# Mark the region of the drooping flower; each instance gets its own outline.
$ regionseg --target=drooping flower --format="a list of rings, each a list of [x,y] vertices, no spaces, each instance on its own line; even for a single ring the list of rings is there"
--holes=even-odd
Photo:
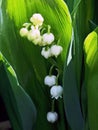
[[[56,84],[56,76],[54,75],[50,75],[52,76],[47,75],[44,80],[44,84],[50,86],[52,86]]]
[[[47,115],[47,120],[51,123],[52,123],[56,122],[58,118],[58,114],[55,112],[48,112]]]
[[[35,13],[35,15],[34,13],[30,19],[31,22],[36,26],[41,26],[43,23],[44,19],[41,14],[37,13]]]
[[[26,37],[28,34],[28,29],[24,27],[20,29],[20,33],[21,37]]]
[[[54,40],[55,39],[53,34],[51,33],[45,33],[45,35],[44,33],[42,37],[43,39],[43,45],[48,45],[52,44],[52,43]]]
[[[52,97],[52,98],[59,99],[57,98],[62,97],[63,89],[63,87],[59,85],[55,86],[57,85],[53,86],[50,90],[50,93]]]
[[[60,55],[63,49],[62,46],[58,45],[52,45],[50,49],[51,49],[51,55],[56,57],[57,59],[58,55]]]
[[[40,37],[40,31],[39,30],[35,28],[36,29],[31,29],[28,33],[28,40],[33,42],[33,40],[35,40]]]
[[[47,58],[51,57],[51,53],[50,48],[46,49],[45,47],[43,48],[42,49],[41,54],[44,58],[49,59]]]

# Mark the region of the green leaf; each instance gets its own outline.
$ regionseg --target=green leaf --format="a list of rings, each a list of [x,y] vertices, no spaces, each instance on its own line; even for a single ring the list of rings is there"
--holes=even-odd
[[[29,94],[33,101],[37,109],[37,115],[36,130],[43,129],[52,130],[57,127],[56,125],[52,125],[47,122],[46,115],[48,111],[50,111],[51,106],[51,102],[49,98],[49,92],[43,82],[44,78],[48,73],[51,63],[47,64],[47,60],[46,60],[42,57],[40,53],[41,47],[36,46],[32,43],[27,40],[20,37],[19,32],[20,28],[21,28],[23,23],[28,22],[33,13],[41,13],[45,20],[45,24],[47,24],[51,25],[51,30],[54,34],[56,38],[56,39],[60,39],[60,43],[59,44],[63,47],[63,51],[61,55],[57,60],[58,64],[61,68],[62,71],[66,57],[68,48],[70,43],[72,32],[72,24],[68,8],[66,4],[65,4],[63,0],[36,0],[26,0],[4,0],[6,1],[2,1],[0,15],[0,20],[1,18],[0,25],[0,50],[10,63],[14,69],[16,73],[20,83]],[[58,121],[59,129],[62,129]],[[62,73],[61,76],[62,78]]]
[[[64,95],[63,93],[64,97],[64,103],[65,111],[69,126],[70,126],[72,130],[83,130],[84,128],[84,121],[83,116],[81,111],[81,107],[79,97],[77,86],[76,77],[75,73],[74,58],[72,59],[71,60],[67,67],[65,67],[63,79]]]
[[[15,1],[11,0],[6,1],[8,2],[4,2],[5,6],[4,7],[2,3],[2,8],[4,11],[6,7],[7,13],[5,12],[3,13],[4,21],[2,28],[2,31],[4,31],[3,26],[7,25],[8,23],[7,28],[5,26],[5,32],[2,33],[5,33],[8,28],[8,27],[13,28],[9,23],[6,15],[8,15],[15,23],[16,26],[13,33],[11,34],[15,33],[13,34],[17,35],[12,38],[14,39],[12,40],[16,41],[15,37],[17,37],[18,39],[16,45],[19,44],[21,44],[21,49],[23,48],[22,52],[21,53],[24,51],[28,59],[29,61],[30,59],[30,63],[33,67],[39,81],[40,79],[41,83],[43,79],[46,74],[46,65],[44,60],[40,54],[40,50],[39,48],[34,46],[30,43],[25,40],[19,38],[16,36],[20,34],[17,34],[16,33],[16,29],[18,33],[19,33],[19,29],[20,29],[23,23],[29,21],[29,19],[32,15],[32,14],[37,12],[41,13],[45,20],[45,24],[50,24],[52,29],[52,31],[55,35],[57,39],[60,39],[60,44],[63,48],[63,52],[61,56],[58,61],[60,65],[63,61],[62,66],[64,62],[66,57],[67,49],[68,49],[71,37],[72,29],[71,20],[69,12],[67,7],[65,3],[61,0],[53,0],[55,1],[49,0],[51,1],[46,0],[42,0],[34,1],[30,2],[30,0],[26,1],[22,0],[21,3],[19,0]],[[42,66],[43,74],[42,71],[40,69],[40,66]],[[38,57],[40,60],[40,62],[37,61]],[[3,48],[4,44],[0,47]],[[35,55],[37,54],[37,56],[35,59]],[[41,77],[38,75],[42,75]],[[55,5],[55,10],[54,8]],[[16,9],[18,8],[19,10]],[[11,29],[10,31],[12,32]],[[61,9],[62,7],[62,11]],[[6,22],[7,20],[7,24]],[[9,48],[11,48],[10,46]]]
[[[97,130],[98,128],[98,123],[97,125],[98,119],[98,108],[97,110],[98,106],[98,28],[95,29],[97,30],[95,30],[88,35],[84,42],[84,46],[85,58],[85,86],[87,93],[87,104],[88,118],[89,128],[92,130]]]
[[[65,0],[68,5],[71,15],[75,15],[75,13],[76,13],[80,3],[81,3],[81,0]]]
[[[82,86],[81,81],[83,80],[82,76],[83,72],[83,43],[85,38],[90,31],[89,25],[89,21],[93,19],[94,11],[94,0],[86,0],[88,1],[82,0],[73,0],[73,3],[72,0],[66,0],[67,3],[71,13],[73,25],[74,39],[74,52],[73,52],[75,56],[74,61],[75,59],[75,66],[76,76],[77,84],[79,95],[80,97],[81,93],[81,88]]]
[[[4,102],[8,113],[9,119],[10,119],[13,130],[32,130],[35,123],[36,116],[36,112],[35,107],[32,101],[31,102],[31,98],[28,95],[19,84],[15,73],[11,66],[8,63],[3,57],[3,56],[0,55],[0,94]]]

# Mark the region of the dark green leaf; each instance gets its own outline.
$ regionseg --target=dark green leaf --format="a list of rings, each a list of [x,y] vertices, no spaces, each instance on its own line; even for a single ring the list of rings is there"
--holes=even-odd
[[[84,128],[84,120],[82,115],[80,103],[78,91],[77,87],[76,78],[74,64],[73,58],[68,65],[69,66],[65,67],[63,80],[64,94],[63,93],[64,97],[64,104],[66,116],[69,124],[72,130],[83,130]]]
[[[32,130],[35,123],[36,116],[36,112],[35,107],[33,103],[28,95],[19,84],[16,76],[15,73],[12,68],[7,62],[3,61],[1,61],[4,60],[5,59],[0,60],[0,94],[4,102],[8,113],[9,119],[10,119],[13,130]]]
[[[75,13],[76,13],[80,3],[81,3],[81,0],[65,0],[68,5],[69,9],[71,13],[71,15],[75,15]]]

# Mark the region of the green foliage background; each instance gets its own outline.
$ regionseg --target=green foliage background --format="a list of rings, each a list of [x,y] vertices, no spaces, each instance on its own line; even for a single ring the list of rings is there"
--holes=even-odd
[[[97,101],[98,71],[97,67],[98,63],[97,47],[98,43],[98,29],[96,28],[98,23],[98,19],[97,12],[98,4],[97,0],[65,0],[65,2],[62,0],[0,0],[0,49],[1,53],[0,62],[0,94],[3,98],[12,126],[14,130],[37,130],[41,129],[52,130],[98,130],[98,114],[97,109],[98,104]],[[64,88],[63,99],[60,99],[55,103],[56,109],[59,115],[59,120],[55,124],[51,124],[47,122],[46,117],[47,112],[51,110],[51,101],[49,95],[49,91],[43,82],[44,78],[48,73],[48,71],[52,63],[50,60],[49,64],[40,54],[41,47],[35,46],[27,40],[20,37],[19,35],[19,31],[23,23],[28,22],[33,13],[37,12],[41,13],[45,19],[45,23],[51,25],[52,31],[55,35],[57,39],[60,38],[60,44],[63,48],[63,52],[61,56],[57,59],[58,66],[61,71],[60,80]],[[16,71],[14,73],[13,68]]]

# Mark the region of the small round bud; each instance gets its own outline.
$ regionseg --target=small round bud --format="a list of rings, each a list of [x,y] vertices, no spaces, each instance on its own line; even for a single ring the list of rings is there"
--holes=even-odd
[[[61,53],[63,49],[62,46],[56,45],[52,45],[51,48],[51,52],[52,56],[59,57],[57,56],[61,54],[59,53]]]
[[[36,26],[41,26],[43,23],[44,19],[41,14],[37,13],[33,14],[33,15],[30,19],[31,22]]]
[[[20,31],[20,36],[22,37],[26,37],[28,33],[28,32],[27,28],[21,28]]]
[[[47,120],[51,123],[52,123],[56,122],[58,118],[58,114],[55,112],[48,112],[47,115]]]
[[[50,89],[50,93],[52,97],[52,98],[59,99],[57,98],[62,97],[63,90],[62,86],[58,85],[59,86],[54,86]]]
[[[52,76],[47,75],[44,80],[44,84],[50,86],[52,86],[56,84],[56,76],[54,75],[50,75]]]
[[[44,48],[42,48],[41,54],[44,58],[49,59],[47,58],[51,57],[51,53],[50,48],[46,50],[45,46]]]
[[[50,45],[54,40],[54,35],[51,33],[47,33],[43,34],[42,38],[43,36],[43,44],[46,45]]]

